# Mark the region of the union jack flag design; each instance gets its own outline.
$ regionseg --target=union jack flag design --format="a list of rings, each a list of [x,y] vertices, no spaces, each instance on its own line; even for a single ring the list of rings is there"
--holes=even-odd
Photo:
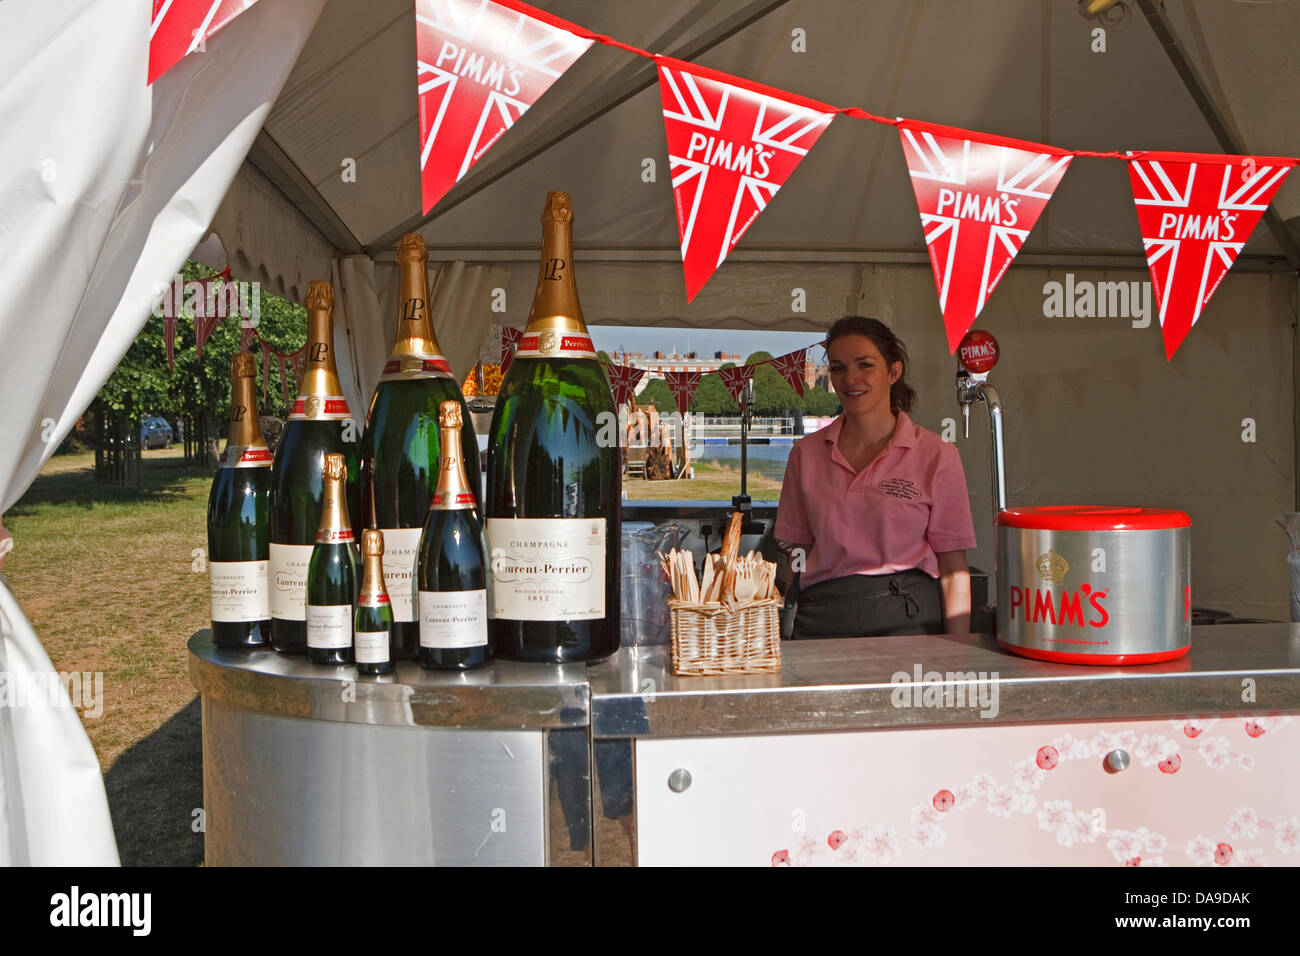
[[[775,369],[796,392],[800,397],[804,394],[805,383],[804,379],[806,356],[806,349],[801,349],[794,352],[774,358],[771,363]]]
[[[688,64],[661,58],[659,64],[660,88],[685,275],[687,300],[694,298],[827,128],[834,116],[752,88],[722,81],[707,71],[691,69]]]
[[[754,368],[751,364],[729,368],[718,369],[718,373],[728,391],[736,402],[740,406],[742,393],[745,385],[753,376]]]
[[[904,119],[899,123],[900,135],[936,280],[942,314],[951,354],[974,322],[1049,201],[1073,157],[1056,148]]]
[[[503,376],[508,369],[522,337],[521,330],[505,326],[502,330],[501,341],[501,367]]]
[[[605,366],[609,375],[615,406],[618,407],[630,401],[638,384],[645,373],[644,369],[627,366],[610,364]]]
[[[1296,160],[1261,157],[1178,154],[1144,152],[1129,163],[1130,179],[1159,314],[1167,361],[1173,355],[1197,321]]]
[[[416,0],[417,69],[421,152],[420,159],[423,212],[428,212],[593,43],[564,29],[563,21],[521,4],[504,5],[485,0]]]
[[[688,411],[691,399],[701,379],[701,371],[665,371],[665,378],[675,399],[678,412],[684,416]]]
[[[205,41],[246,9],[252,6],[257,0],[153,0],[147,80],[148,85],[191,52],[203,48]]]

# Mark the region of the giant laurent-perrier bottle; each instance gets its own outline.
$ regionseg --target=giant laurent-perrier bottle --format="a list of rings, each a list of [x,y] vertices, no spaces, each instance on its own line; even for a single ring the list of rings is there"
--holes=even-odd
[[[385,545],[384,566],[394,617],[394,654],[399,659],[415,659],[420,645],[415,575],[420,540],[438,478],[440,450],[438,407],[445,401],[456,401],[464,412],[464,399],[436,340],[428,308],[426,247],[420,235],[406,234],[399,242],[396,258],[399,283],[397,337],[371,402],[361,450],[365,526],[383,529]],[[462,445],[477,455],[478,444],[469,414],[463,414]],[[476,479],[471,488],[477,502],[480,487]]]
[[[543,238],[538,285],[527,327],[501,386],[490,430],[485,514],[491,573],[490,608],[492,646],[495,655],[525,661],[587,661],[608,656],[619,647],[620,518],[621,468],[613,400],[583,318],[574,281],[572,257],[572,213],[567,193],[551,192],[542,216]]]
[[[208,559],[210,576],[212,639],[218,647],[251,647],[269,644],[271,626],[267,579],[269,534],[269,500],[271,456],[261,432],[255,396],[254,379],[256,373],[254,357],[246,352],[233,356],[231,410],[227,446],[213,481],[208,504]]]
[[[385,546],[383,532],[373,529],[367,529],[362,532],[362,550],[363,568],[361,589],[355,610],[353,647],[356,666],[359,673],[371,675],[390,673],[394,668],[392,657],[392,629],[393,617],[390,598],[386,590],[383,563]]]
[[[422,537],[417,565],[420,659],[423,666],[444,669],[469,669],[491,662],[487,622],[487,573],[482,526],[468,474],[479,475],[477,456],[467,460],[462,449],[462,408],[457,401],[444,401],[439,409],[439,418],[442,458],[437,486]]]
[[[308,341],[305,367],[297,398],[279,439],[271,469],[269,579],[273,647],[283,653],[303,654],[307,645],[305,592],[307,569],[316,538],[321,513],[325,456],[331,453],[343,454],[348,468],[348,514],[360,516],[357,498],[357,428],[341,389],[334,356],[332,324],[333,290],[327,281],[311,281],[307,293]]]
[[[348,513],[345,494],[347,481],[345,460],[342,454],[328,454],[326,458],[322,507],[316,541],[309,561],[306,592],[306,653],[308,662],[322,664],[345,664],[353,662],[354,605],[357,599],[357,566],[355,540]]]

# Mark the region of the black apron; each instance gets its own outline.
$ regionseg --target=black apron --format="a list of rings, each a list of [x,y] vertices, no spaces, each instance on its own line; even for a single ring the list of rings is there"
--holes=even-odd
[[[944,633],[942,594],[938,581],[922,571],[916,569],[883,575],[852,575],[820,582],[800,592],[792,639]]]

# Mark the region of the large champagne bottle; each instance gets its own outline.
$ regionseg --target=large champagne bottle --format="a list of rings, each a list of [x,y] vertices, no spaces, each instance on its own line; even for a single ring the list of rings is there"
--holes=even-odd
[[[326,458],[322,507],[317,537],[309,562],[306,591],[306,654],[309,662],[320,664],[345,664],[353,662],[354,607],[357,597],[357,566],[354,534],[348,514],[345,494],[347,482],[345,458],[340,454],[328,454]]]
[[[567,193],[552,192],[542,217],[543,237],[538,285],[528,323],[501,387],[490,429],[485,517],[492,578],[489,615],[493,651],[498,656],[527,661],[588,661],[608,656],[619,647],[621,461],[612,396],[585,325],[574,281],[572,257],[572,214]]]
[[[394,653],[397,658],[415,660],[420,645],[415,574],[421,536],[438,479],[440,448],[437,411],[442,401],[456,401],[464,411],[463,396],[435,338],[428,307],[426,246],[420,235],[406,234],[399,242],[396,258],[399,283],[397,338],[371,402],[361,449],[363,483],[364,526],[383,529],[385,545],[384,565],[394,616]],[[463,413],[462,445],[477,456],[478,445],[470,416]],[[480,487],[475,481],[472,490],[477,502]]]
[[[308,313],[308,345],[307,360],[298,395],[277,446],[271,470],[269,576],[273,647],[283,653],[304,654],[307,636],[305,594],[307,567],[312,553],[321,514],[325,457],[331,453],[343,453],[347,464],[348,514],[359,517],[358,499],[356,426],[342,392],[335,362],[332,331],[333,289],[327,281],[311,281],[306,302]]]
[[[212,639],[217,646],[233,648],[269,645],[271,624],[267,579],[268,568],[270,467],[272,458],[261,432],[254,383],[256,371],[253,355],[239,352],[232,359],[231,414],[226,449],[211,487],[207,515],[211,605]]]
[[[487,579],[483,531],[472,489],[479,473],[477,455],[466,459],[462,444],[462,406],[456,401],[444,401],[440,407],[439,418],[442,458],[437,486],[422,536],[417,567],[420,656],[422,666],[441,669],[467,669],[487,664],[491,661],[487,623]],[[476,477],[472,485],[468,477],[471,472]]]
[[[362,549],[363,567],[362,582],[354,617],[354,656],[358,673],[374,675],[392,672],[394,668],[392,657],[392,630],[393,618],[391,601],[386,589],[383,565],[383,557],[385,548],[383,532],[372,529],[362,531]]]

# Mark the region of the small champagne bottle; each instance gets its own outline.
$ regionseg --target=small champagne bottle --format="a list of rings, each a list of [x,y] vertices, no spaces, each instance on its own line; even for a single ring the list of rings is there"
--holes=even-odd
[[[385,586],[383,559],[385,548],[383,531],[368,528],[362,532],[362,548],[363,568],[361,589],[355,612],[353,650],[357,669],[360,674],[373,675],[393,672],[392,630],[394,618],[390,599]]]
[[[309,662],[320,664],[349,664],[353,662],[353,611],[357,593],[357,575],[355,545],[346,502],[347,466],[344,454],[331,453],[326,456],[322,508],[317,536],[308,567],[306,593],[306,652]]]

